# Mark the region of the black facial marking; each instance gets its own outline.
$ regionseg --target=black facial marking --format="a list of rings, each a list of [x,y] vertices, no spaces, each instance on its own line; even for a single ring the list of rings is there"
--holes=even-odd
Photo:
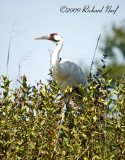
[[[51,40],[55,42],[59,42],[61,40],[56,40],[55,41],[54,36],[59,34],[56,33],[52,33],[51,35],[50,33],[51,39]]]

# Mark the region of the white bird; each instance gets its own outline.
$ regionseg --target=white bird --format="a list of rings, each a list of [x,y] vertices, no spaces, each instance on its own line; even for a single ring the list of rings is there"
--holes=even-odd
[[[65,94],[65,90],[67,87],[68,86],[74,88],[78,88],[78,85],[83,84],[81,85],[86,86],[86,82],[85,77],[81,69],[78,65],[73,62],[67,60],[61,59],[59,58],[59,54],[61,50],[63,45],[63,41],[62,37],[58,34],[57,33],[53,33],[47,36],[44,36],[36,38],[35,39],[37,40],[44,39],[52,41],[56,43],[56,46],[53,53],[52,58],[52,71],[53,79],[59,83],[60,87],[61,94],[63,95]]]

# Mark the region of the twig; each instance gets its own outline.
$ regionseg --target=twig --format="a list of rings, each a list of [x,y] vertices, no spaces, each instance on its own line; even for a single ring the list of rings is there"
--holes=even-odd
[[[82,155],[89,149],[89,144],[87,147],[77,159],[78,160],[79,160]]]
[[[21,20],[15,20],[12,25],[11,32],[10,33],[9,44],[7,58],[7,65],[6,76],[8,76],[9,60],[10,58],[10,53],[11,47],[12,39],[14,36],[15,32],[19,32],[19,30],[17,31],[15,31],[15,27],[19,22]]]
[[[60,123],[59,126],[60,124],[59,131],[57,137],[56,143],[51,157],[52,159],[54,155],[54,153],[56,150],[57,145],[59,138],[61,130],[61,127],[64,120],[64,113],[62,113],[61,121],[58,123]]]
[[[106,141],[107,143],[107,139],[106,135],[107,129],[106,130],[107,126],[106,115],[106,105],[105,107],[105,113],[104,117],[105,125],[105,158],[107,158],[107,146],[106,143],[107,145]]]
[[[30,56],[31,51],[26,51],[28,52],[24,52],[21,56],[22,56],[20,59],[20,61],[18,65],[18,70],[17,77],[13,86],[13,89],[16,84],[17,86],[17,83],[15,83],[20,81],[21,73],[21,71],[22,63],[27,60],[29,60],[29,59],[31,55]]]
[[[10,34],[9,43],[8,51],[7,60],[7,67],[6,76],[8,76],[8,70],[9,62],[10,52],[10,48],[12,39],[12,35],[14,30],[14,21],[13,23]]]
[[[91,74],[93,63],[94,65],[94,59],[95,55],[98,45],[99,39],[100,41],[101,33],[98,38],[96,46],[93,57],[90,68],[90,78],[91,80],[91,75],[92,73]]]

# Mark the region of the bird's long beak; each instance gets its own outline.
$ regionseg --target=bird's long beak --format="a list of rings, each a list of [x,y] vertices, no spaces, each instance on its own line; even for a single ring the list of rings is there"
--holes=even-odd
[[[47,39],[48,41],[50,38],[50,36],[43,36],[35,38],[35,40]]]

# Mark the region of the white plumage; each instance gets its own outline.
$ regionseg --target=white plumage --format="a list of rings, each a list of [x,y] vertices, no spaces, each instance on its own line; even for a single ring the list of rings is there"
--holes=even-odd
[[[53,33],[48,36],[44,36],[36,38],[34,39],[45,39],[50,40],[56,43],[56,46],[53,53],[52,58],[52,69],[53,79],[58,82],[60,86],[60,90],[63,95],[64,93],[64,92],[68,85],[69,86],[75,88],[77,88],[81,83],[84,86],[86,86],[86,82],[85,77],[80,67],[76,64],[70,61],[62,59],[59,59],[59,54],[61,49],[63,45],[63,41],[62,37],[58,34],[57,33]]]

